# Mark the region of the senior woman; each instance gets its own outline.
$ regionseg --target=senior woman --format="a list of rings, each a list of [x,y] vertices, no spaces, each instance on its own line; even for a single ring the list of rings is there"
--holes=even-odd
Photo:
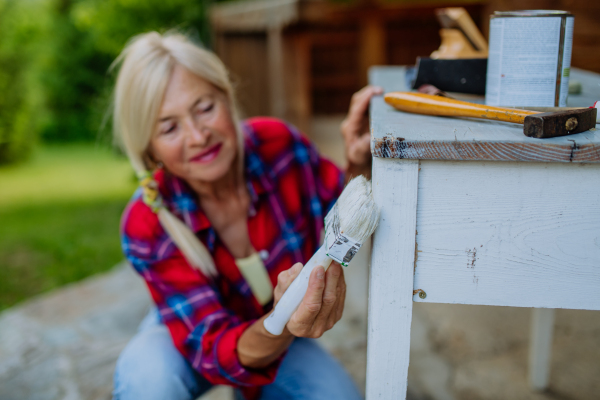
[[[126,257],[145,281],[157,307],[147,317],[116,363],[114,399],[194,399],[216,384],[235,386],[237,397],[249,399],[360,399],[359,393],[343,368],[311,339],[321,336],[341,318],[346,290],[342,268],[335,263],[325,272],[321,266],[313,271],[306,296],[280,336],[271,335],[263,328],[263,320],[319,245],[324,217],[342,190],[345,174],[318,153],[312,144],[292,126],[273,118],[255,118],[239,122],[233,92],[225,67],[215,55],[199,47],[182,35],[150,33],[133,38],[116,62],[120,66],[114,97],[114,129],[142,184],[124,211],[122,222],[122,244]],[[369,135],[365,133],[365,112],[370,98],[382,90],[368,86],[353,97],[350,111],[342,127],[348,161],[347,175],[368,172],[370,164]]]

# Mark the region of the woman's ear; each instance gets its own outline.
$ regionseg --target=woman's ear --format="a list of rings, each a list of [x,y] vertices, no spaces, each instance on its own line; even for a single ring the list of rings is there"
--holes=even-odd
[[[163,168],[163,163],[155,157],[154,153],[151,147],[149,145],[149,147],[145,153],[143,159],[146,166],[149,170],[152,170],[158,168]]]

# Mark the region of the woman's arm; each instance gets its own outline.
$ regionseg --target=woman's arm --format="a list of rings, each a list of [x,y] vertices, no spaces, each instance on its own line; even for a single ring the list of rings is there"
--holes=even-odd
[[[261,368],[267,366],[278,358],[287,348],[295,337],[305,337],[318,338],[326,331],[332,328],[341,317],[343,312],[346,288],[343,271],[340,265],[334,262],[325,273],[323,267],[319,267],[312,271],[307,292],[297,310],[292,316],[283,333],[279,336],[272,335],[264,328],[263,321],[269,314],[265,315],[254,323],[243,333],[238,342],[237,352],[240,363],[247,368]],[[274,291],[275,305],[302,268],[302,264],[297,263],[290,269],[281,273],[278,277],[278,283]]]
[[[345,142],[347,163],[346,174],[346,182],[353,177],[363,174],[368,178],[370,177],[372,159],[370,151],[370,139],[368,109],[369,103],[372,97],[383,93],[383,89],[375,86],[367,86],[354,94],[352,98],[348,114],[341,125],[341,132]]]

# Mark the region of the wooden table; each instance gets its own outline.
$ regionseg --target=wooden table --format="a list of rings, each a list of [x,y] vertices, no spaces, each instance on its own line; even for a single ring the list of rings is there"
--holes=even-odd
[[[524,136],[522,126],[492,121],[424,116],[395,111],[380,98],[373,99],[370,108],[373,162],[373,193],[382,210],[380,224],[374,235],[370,274],[367,373],[367,399],[404,399],[406,395],[413,302],[445,303],[533,307],[543,310],[534,314],[534,335],[537,339],[532,348],[532,387],[543,387],[546,382],[553,314],[545,308],[600,309],[600,129],[560,138],[535,139]],[[600,76],[574,69],[571,77],[583,83],[584,94],[568,98],[571,106],[591,105],[600,98]],[[406,90],[403,67],[375,67],[370,72],[370,82],[384,87],[385,91]]]

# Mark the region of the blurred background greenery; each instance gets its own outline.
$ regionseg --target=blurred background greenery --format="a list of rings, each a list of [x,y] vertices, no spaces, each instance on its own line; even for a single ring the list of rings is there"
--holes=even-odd
[[[207,12],[210,0],[0,0],[0,310],[30,296],[112,267],[122,258],[117,231],[120,215],[136,184],[127,161],[112,148],[108,111],[113,77],[108,72],[111,63],[131,36],[151,30],[163,31],[174,28],[184,31],[200,42],[210,43]]]
[[[0,168],[1,192],[0,199],[0,310],[28,297],[58,286],[81,279],[114,266],[123,257],[119,245],[118,229],[119,217],[128,199],[135,189],[135,182],[126,158],[118,157],[110,148],[91,146],[87,144],[51,144],[35,147],[27,163],[21,163]]]
[[[126,42],[133,35],[152,30],[179,28],[204,43],[210,41],[206,12],[209,1],[167,0],[0,0],[0,162],[5,163],[22,159],[28,155],[37,140],[45,143],[90,142],[97,140],[101,129],[103,116],[108,106],[108,90],[111,86],[107,70]]]

